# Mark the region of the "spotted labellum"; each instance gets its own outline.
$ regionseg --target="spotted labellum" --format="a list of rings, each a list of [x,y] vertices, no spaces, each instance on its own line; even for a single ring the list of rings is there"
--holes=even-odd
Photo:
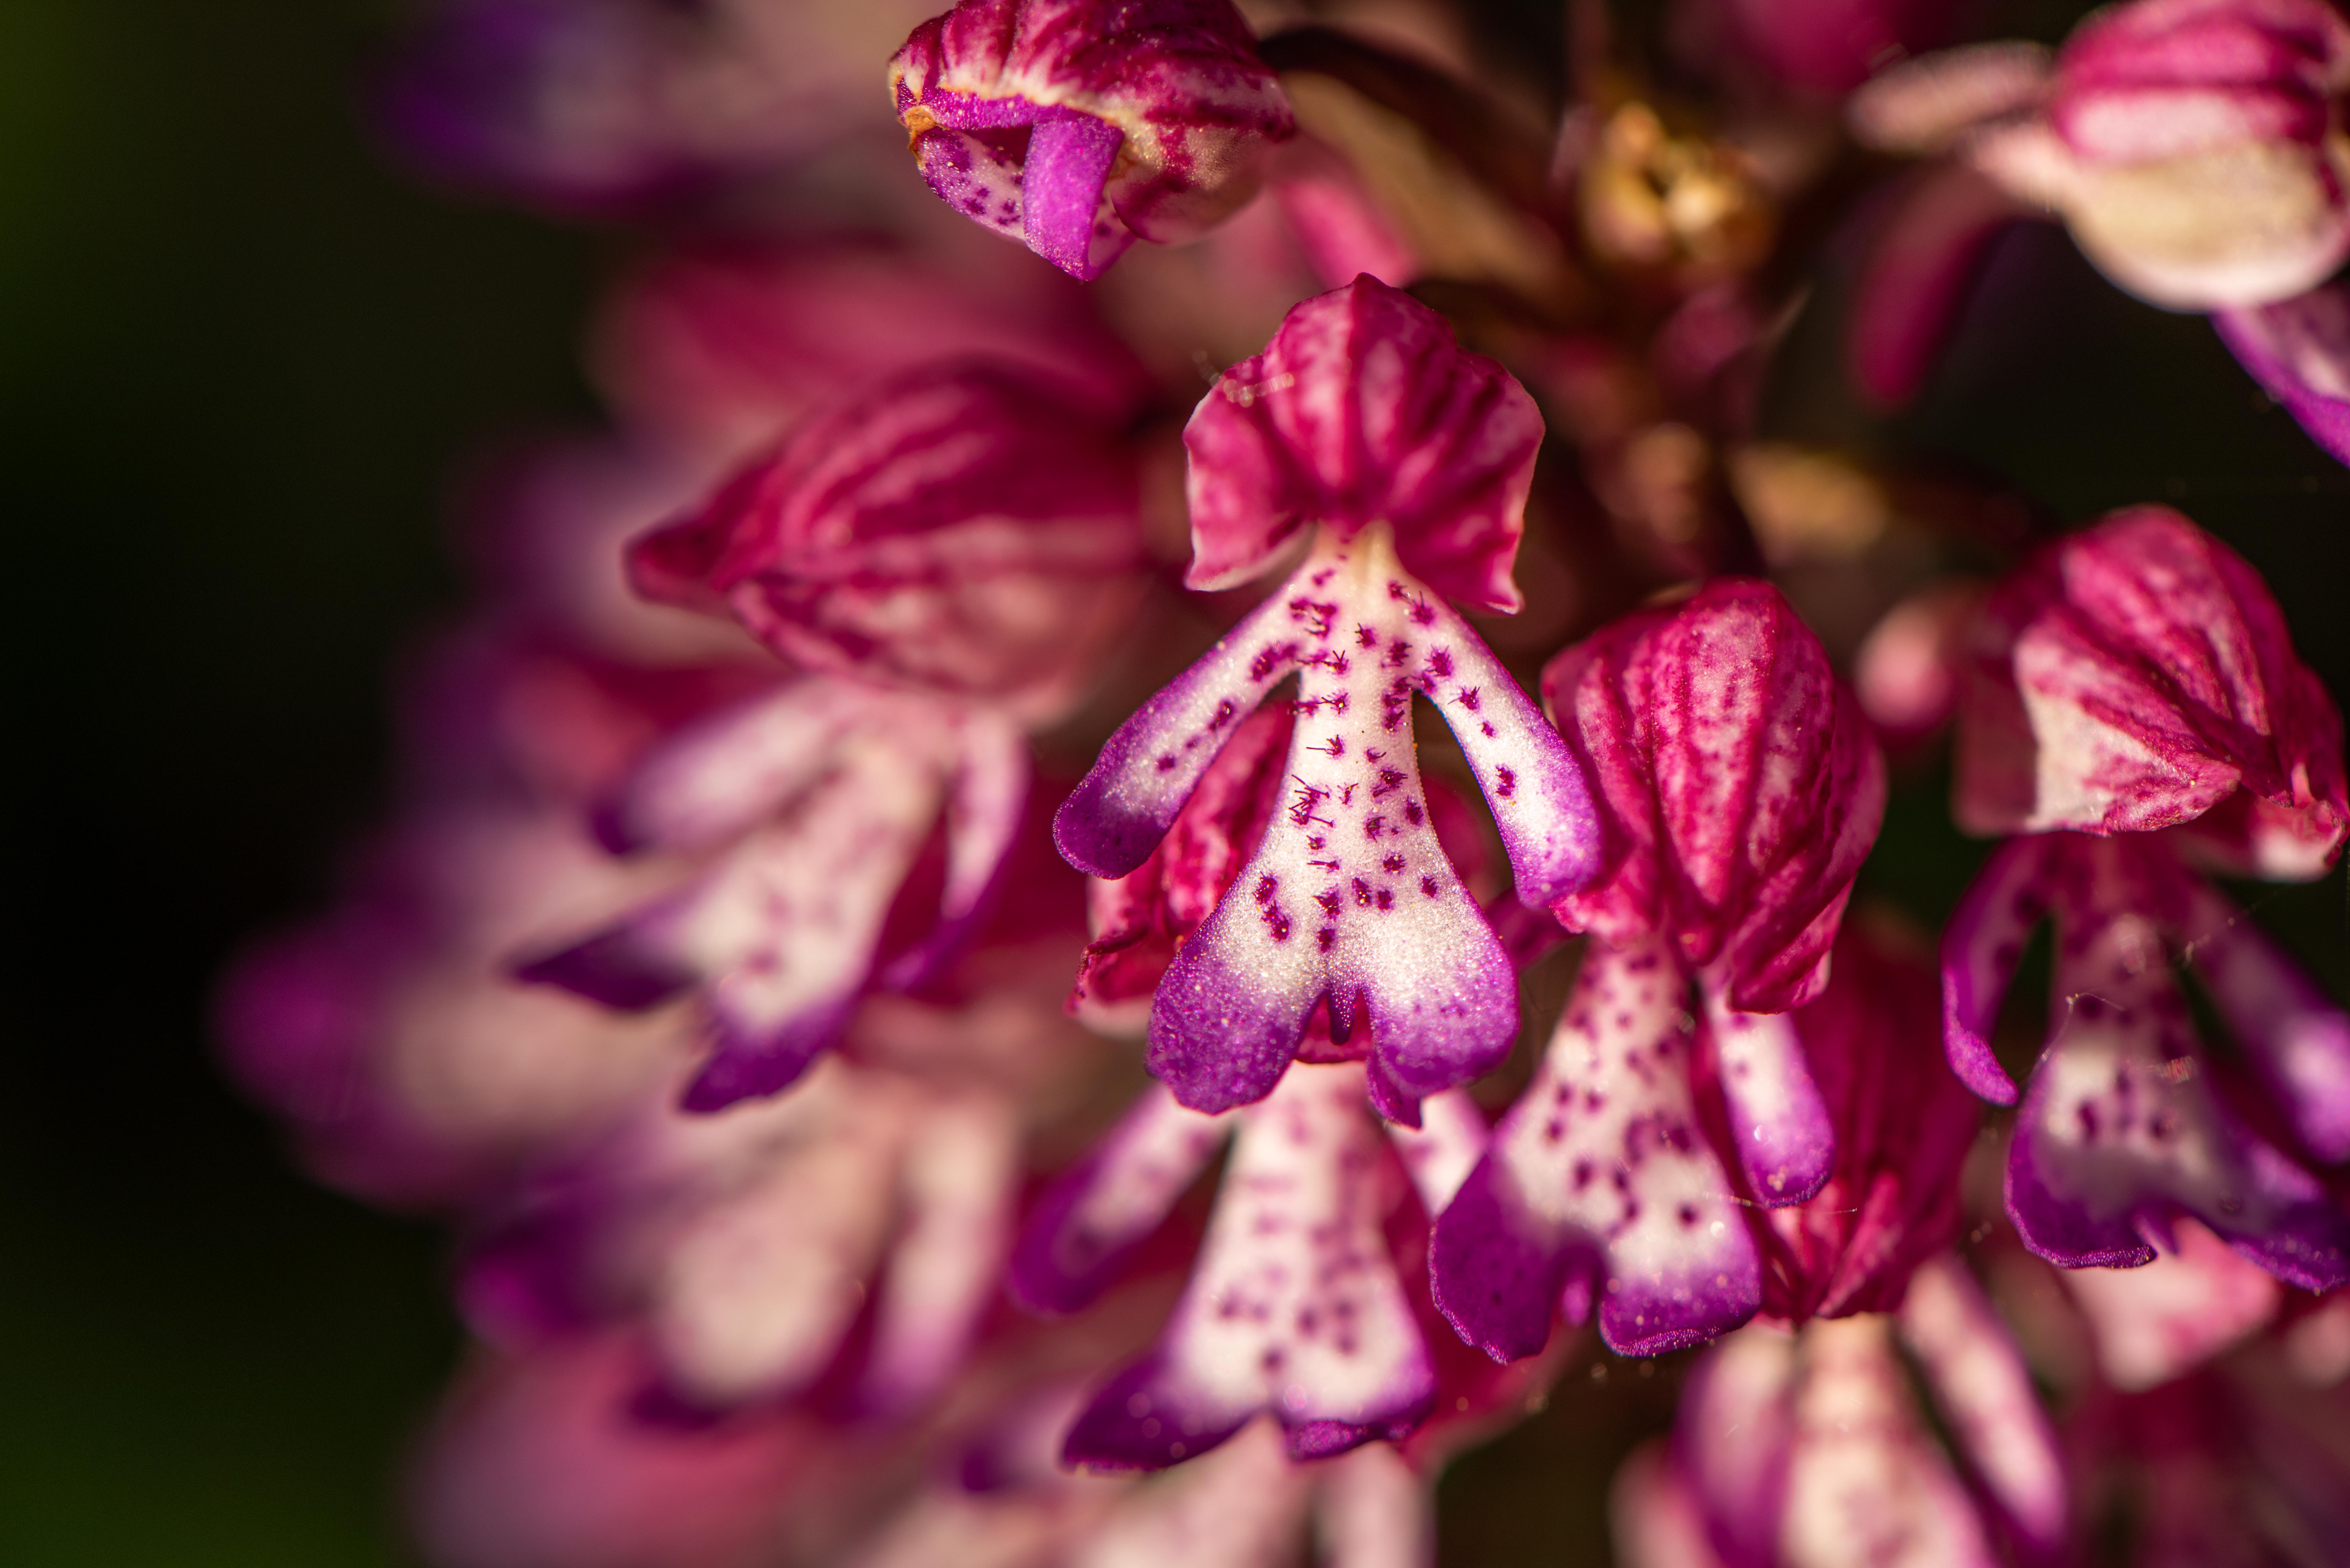
[[[1274,73],[1258,59],[1248,26],[1228,0],[967,0],[917,27],[889,66],[895,107],[924,179],[947,204],[983,225],[1022,240],[1037,254],[1080,279],[1095,278],[1138,239],[1164,244],[1198,237],[1253,195],[1266,152],[1295,133],[1295,121]]]
[[[919,984],[972,930],[1013,839],[1028,784],[1025,727],[1059,712],[1126,609],[1139,553],[1131,460],[1116,440],[1045,388],[998,369],[967,365],[910,372],[806,425],[774,456],[745,467],[698,513],[634,542],[630,566],[647,597],[731,614],[773,649],[814,672],[679,732],[647,757],[598,813],[598,834],[615,853],[660,852],[700,863],[685,886],[567,946],[528,960],[518,972],[619,1009],[646,1009],[691,991],[707,1014],[712,1054],[685,1094],[688,1107],[706,1111],[788,1086],[837,1035],[867,989]],[[944,841],[934,911],[911,920],[918,936],[885,955],[884,930],[941,827]]]
[[[1430,1210],[1448,1199],[1483,1144],[1484,1118],[1457,1090],[1429,1101],[1422,1130],[1382,1126],[1368,1111],[1363,1066],[1343,1063],[1295,1066],[1266,1099],[1215,1116],[1182,1107],[1163,1086],[1148,1093],[1087,1158],[1055,1181],[1026,1224],[1011,1272],[1014,1293],[1040,1310],[1076,1312],[1099,1294],[1229,1137],[1232,1147],[1216,1206],[1186,1292],[1154,1349],[1109,1380],[1073,1423],[1064,1449],[1066,1462],[1106,1471],[1159,1469],[1209,1450],[1263,1412],[1280,1421],[1292,1459],[1326,1458],[1378,1438],[1401,1438],[1430,1415],[1437,1395],[1437,1370],[1383,1228],[1406,1169]]]
[[[1230,587],[1264,570],[1295,538],[1305,557],[1263,604],[1121,726],[1055,817],[1055,839],[1069,863],[1099,878],[1122,877],[1146,862],[1222,749],[1277,684],[1296,679],[1285,798],[1237,881],[1176,954],[1154,996],[1149,1063],[1185,1106],[1212,1113],[1271,1093],[1318,1008],[1334,1043],[1368,1032],[1371,1093],[1387,1115],[1411,1121],[1419,1099],[1490,1071],[1506,1053],[1518,1025],[1514,971],[1434,835],[1410,726],[1415,694],[1430,701],[1455,734],[1494,818],[1523,901],[1547,902],[1578,885],[1593,865],[1596,828],[1580,769],[1540,712],[1445,598],[1500,611],[1519,603],[1509,576],[1542,424],[1530,398],[1498,365],[1459,349],[1441,317],[1368,276],[1294,308],[1264,352],[1225,373],[1187,429],[1195,587]]]
[[[1945,1040],[1954,1071],[1984,1098],[2014,1105],[2020,1090],[1992,1052],[1991,1027],[2033,928],[2053,916],[2056,935],[2049,1039],[2025,1092],[2006,1175],[2006,1207],[2030,1250],[2064,1267],[2137,1266],[2177,1247],[2170,1217],[2187,1214],[2288,1282],[2322,1290],[2350,1280],[2350,1220],[2294,1156],[2332,1163],[2350,1156],[2350,1021],[2192,867],[2199,864],[2281,879],[2314,877],[2333,862],[2349,826],[2341,762],[2342,722],[2324,690],[2293,653],[2273,600],[2250,567],[2178,514],[2151,506],[2124,512],[2048,549],[1992,597],[1961,718],[1958,809],[1962,824],[2021,834],[1996,852],[1944,933]],[[2265,1097],[2293,1150],[2250,1127],[2220,1087],[2172,966],[2190,961],[2241,1050],[2254,1096]]]

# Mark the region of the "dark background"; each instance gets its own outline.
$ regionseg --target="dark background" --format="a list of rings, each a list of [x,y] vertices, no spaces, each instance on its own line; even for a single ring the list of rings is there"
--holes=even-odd
[[[5,518],[5,920],[0,959],[6,1080],[0,1093],[0,1561],[11,1564],[363,1564],[402,1561],[390,1490],[401,1445],[457,1354],[432,1229],[375,1214],[305,1184],[269,1129],[213,1072],[205,1021],[211,979],[242,936],[324,898],[338,849],[381,805],[389,671],[406,639],[458,600],[440,524],[446,476],[495,435],[592,417],[572,357],[601,241],[416,188],[391,171],[362,130],[354,91],[393,14],[353,0],[9,0],[0,6],[0,518]],[[2270,576],[2314,664],[2350,691],[2350,613],[2344,607],[2350,480],[2259,397],[2203,323],[2137,306],[2087,274],[2059,234],[2019,235],[1958,354],[1919,411],[1890,431],[1867,425],[1828,391],[1833,344],[1824,323],[1799,331],[1774,406],[1778,433],[1868,441],[1982,465],[2067,521],[2134,500],[2169,500],[2229,537]],[[1447,1480],[1448,1559],[1593,1561],[1611,1456],[1657,1416],[1675,1368],[1645,1381],[1622,1366],[1604,1386],[1577,1366],[1542,1419]],[[1954,897],[1970,864],[1930,777],[1901,789],[1868,884],[1932,918]],[[2339,879],[2272,897],[2261,909],[2339,987],[2348,955]]]

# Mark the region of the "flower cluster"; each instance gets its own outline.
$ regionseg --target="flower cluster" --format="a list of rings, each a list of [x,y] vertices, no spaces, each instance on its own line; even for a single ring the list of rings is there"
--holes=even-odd
[[[387,84],[383,114],[415,157],[495,191],[639,227],[593,338],[608,431],[524,454],[479,493],[476,604],[416,682],[400,807],[325,918],[255,947],[223,991],[229,1061],[328,1182],[449,1218],[473,1358],[417,1460],[416,1529],[435,1559],[464,1567],[1282,1562],[1309,1530],[1336,1564],[1433,1562],[1435,1477],[1451,1457],[1630,1358],[1679,1405],[1622,1446],[1612,1505],[1620,1556],[1644,1565],[2058,1562],[2103,1528],[2116,1472],[2206,1477],[2202,1510],[2157,1498],[2137,1561],[2251,1560],[2279,1529],[2338,1546],[2344,1521],[2314,1459],[2258,1515],[2208,1501],[2249,1450],[2340,1417],[2276,1393],[2350,1375],[2350,1021],[2218,881],[2329,876],[2350,828],[2341,714],[2258,571],[2178,511],[2144,504],[2064,531],[1997,493],[1765,438],[1763,388],[1823,265],[1856,264],[1844,329],[1854,388],[1892,403],[1921,386],[2001,226],[2050,217],[2120,286],[2164,308],[2210,313],[2237,358],[2324,445],[2350,461],[2349,23],[2325,0],[2132,0],[2093,15],[2061,48],[1956,38],[1970,12],[1929,0],[1670,5],[1669,62],[1577,9],[1575,80],[1547,130],[1441,0],[1285,12],[1216,0],[965,0],[934,17],[834,3],[452,0]],[[1952,912],[1872,852],[1949,746],[1955,827],[1994,843]],[[2043,1045],[2007,995],[2053,925]]]

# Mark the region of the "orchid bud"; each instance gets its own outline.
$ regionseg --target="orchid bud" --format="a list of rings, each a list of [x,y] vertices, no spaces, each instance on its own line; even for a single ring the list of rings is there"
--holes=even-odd
[[[2341,717],[2322,683],[2294,653],[2282,612],[2255,572],[2230,550],[2167,507],[2129,508],[2050,547],[1994,593],[1979,632],[1959,730],[1954,812],[1963,828],[1984,834],[2064,829],[2107,836],[2192,825],[2198,846],[2272,879],[2309,879],[2332,864],[2350,826],[2350,786],[2345,784]]]
[[[2344,137],[2340,99],[2350,84],[2350,26],[2326,0],[2138,0],[2100,10],[2077,29],[2059,54],[2042,116],[1981,134],[1971,147],[1972,161],[2011,189],[2059,213],[2089,258],[2120,286],[2159,306],[2188,310],[2259,306],[2299,295],[2329,276],[2350,254],[2350,141]]]
[[[1253,195],[1265,152],[1295,133],[1295,121],[1273,72],[1258,59],[1247,23],[1227,0],[966,0],[915,29],[889,66],[895,107],[924,178],[943,201],[980,223],[1022,240],[1036,254],[1080,279],[1097,277],[1136,238],[1164,244],[1198,237]]]
[[[796,430],[774,455],[743,468],[695,514],[638,538],[629,552],[633,580],[648,598],[729,613],[780,656],[808,670],[942,695],[982,699],[1043,717],[1059,710],[1091,674],[1100,649],[1127,621],[1141,558],[1133,459],[1116,433],[1092,420],[1056,386],[1005,368],[975,363],[913,370],[882,383]]]
[[[1263,1096],[1279,1078],[1318,1008],[1338,1044],[1367,1027],[1374,1095],[1407,1121],[1417,1099],[1488,1071],[1506,1054],[1517,1019],[1513,969],[1435,836],[1409,722],[1415,692],[1433,701],[1456,736],[1495,819],[1523,899],[1547,902],[1581,882],[1591,858],[1594,826],[1581,774],[1556,734],[1442,594],[1502,609],[1516,606],[1509,576],[1541,425],[1530,398],[1499,366],[1457,348],[1440,317],[1367,276],[1294,308],[1264,353],[1229,370],[1191,418],[1192,586],[1230,586],[1271,565],[1282,543],[1311,527],[1305,560],[1255,611],[1119,728],[1055,818],[1055,840],[1068,861],[1095,877],[1121,877],[1146,862],[1240,722],[1286,677],[1298,679],[1285,801],[1237,882],[1176,955],[1155,996],[1150,1064],[1188,1106],[1218,1111]]]

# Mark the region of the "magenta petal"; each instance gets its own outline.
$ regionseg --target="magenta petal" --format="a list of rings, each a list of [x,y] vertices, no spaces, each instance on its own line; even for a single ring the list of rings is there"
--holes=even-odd
[[[1630,954],[1596,941],[1534,1081],[1497,1127],[1483,1160],[1438,1220],[1430,1243],[1433,1300],[1464,1339],[1502,1361],[1535,1353],[1546,1340],[1554,1307],[1579,1268],[1600,1274],[1601,1335],[1622,1355],[1657,1354],[1713,1337],[1750,1317],[1761,1300],[1759,1261],[1726,1177],[1697,1125],[1688,1078],[1691,1039],[1682,1020],[1682,984],[1658,943]]]
[[[1096,221],[1101,204],[1102,190],[1123,138],[1117,127],[1088,114],[1074,113],[1040,119],[1031,135],[1022,180],[1024,237],[1032,251],[1081,280],[1096,277],[1107,264],[1094,261]]]
[[[1120,1263],[1160,1224],[1181,1194],[1212,1158],[1230,1129],[1224,1122],[1181,1107],[1163,1085],[1153,1085],[1085,1159],[1053,1181],[1025,1221],[1008,1272],[1010,1287],[1020,1301],[1040,1313],[1074,1313],[1089,1304],[1114,1277]]]
[[[1945,930],[1941,946],[1945,1047],[1953,1072],[1974,1093],[1997,1105],[2014,1105],[2020,1090],[1996,1059],[1989,1036],[2033,929],[2048,914],[2049,896],[2044,885],[2046,840],[2025,836],[2001,846],[1971,885]]]
[[[1266,568],[1283,542],[1302,526],[1319,525],[1347,541],[1375,526],[1388,530],[1404,568],[1440,594],[1480,608],[1513,613],[1523,601],[1511,576],[1544,422],[1531,397],[1496,361],[1461,350],[1444,317],[1367,275],[1293,308],[1264,351],[1229,369],[1195,411],[1186,429],[1194,556],[1186,582],[1201,589],[1236,586]]]
[[[1583,769],[1561,736],[1466,623],[1440,607],[1431,631],[1443,633],[1452,674],[1423,688],[1458,741],[1491,811],[1513,874],[1516,898],[1523,904],[1542,908],[1584,886],[1599,869],[1601,829]]]
[[[1275,595],[1126,721],[1107,742],[1090,771],[1055,813],[1055,843],[1071,865],[1091,876],[1114,879],[1139,868],[1166,833],[1224,742],[1273,687],[1292,671],[1306,649],[1290,628],[1285,608]]]
[[[959,949],[983,918],[1022,822],[1031,774],[1026,739],[1016,726],[995,714],[974,711],[960,724],[962,750],[946,801],[947,861],[936,926],[917,946],[898,957],[879,977],[883,984],[901,990],[919,986]]]
[[[1984,176],[1961,163],[1949,162],[1925,171],[1875,240],[1850,310],[1846,358],[1853,380],[1874,403],[1889,410],[1907,403],[1922,387],[1954,330],[1994,239],[2027,211]]]
[[[1155,994],[1149,1029],[1149,1069],[1170,1087],[1180,1105],[1211,1115],[1260,1100],[1270,1093],[1294,1057],[1307,1019],[1323,992],[1264,975],[1258,948],[1263,938],[1258,910],[1229,897],[1178,953]]]
[[[1111,1472],[1159,1470],[1205,1452],[1227,1440],[1257,1413],[1257,1407],[1230,1407],[1203,1397],[1174,1379],[1159,1359],[1152,1357],[1118,1374],[1097,1394],[1075,1422],[1063,1443],[1062,1463],[1085,1469]]]
[[[1922,1367],[1935,1404],[1950,1429],[1961,1454],[2022,1542],[2038,1556],[2054,1555],[2064,1543],[2069,1509],[2067,1480],[2055,1431],[2011,1331],[1957,1255],[1945,1254],[1918,1268],[1898,1314],[1900,1332]]]
[[[658,1006],[693,986],[701,978],[691,966],[647,940],[634,923],[610,929],[549,954],[517,963],[512,971],[518,981],[556,986],[603,1006],[621,1011],[640,1011]]]
[[[1833,1168],[1835,1151],[1835,1128],[1812,1075],[1791,1015],[1731,1012],[1709,992],[1707,1000],[1708,1022],[1731,1134],[1749,1185],[1764,1207],[1775,1208],[1802,1203],[1818,1192]]]
[[[2264,389],[2282,405],[2318,444],[2338,460],[2350,463],[2350,291],[2339,285],[2326,285],[2297,296],[2262,306],[2220,311],[2211,318],[2222,339]]]
[[[2311,1155],[2330,1164],[2350,1159],[2350,1016],[2331,1003],[2306,975],[2221,896],[2205,888],[2196,898],[2191,958],[2222,1017]]]
[[[844,999],[820,1004],[795,1015],[781,1026],[763,1033],[746,1033],[720,1019],[711,1056],[686,1088],[679,1103],[683,1110],[702,1115],[718,1112],[744,1100],[774,1095],[794,1085],[846,1029],[854,1002]]]

